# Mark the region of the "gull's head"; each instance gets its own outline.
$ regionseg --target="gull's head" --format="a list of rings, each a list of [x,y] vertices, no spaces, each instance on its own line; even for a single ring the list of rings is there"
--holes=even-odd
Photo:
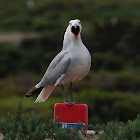
[[[77,41],[78,36],[80,33],[82,28],[81,23],[82,22],[78,19],[74,20],[70,20],[69,24],[72,35],[76,38]]]

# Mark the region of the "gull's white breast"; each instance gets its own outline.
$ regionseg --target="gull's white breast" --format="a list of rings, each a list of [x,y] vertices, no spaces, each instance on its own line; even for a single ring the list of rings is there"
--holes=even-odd
[[[80,47],[70,47],[69,51],[67,52],[69,52],[69,56],[71,60],[71,63],[68,69],[68,71],[64,77],[63,78],[62,83],[67,83],[76,81],[80,80],[85,77],[88,73],[90,69],[91,63],[91,57],[89,52],[87,48],[86,48],[82,43]]]

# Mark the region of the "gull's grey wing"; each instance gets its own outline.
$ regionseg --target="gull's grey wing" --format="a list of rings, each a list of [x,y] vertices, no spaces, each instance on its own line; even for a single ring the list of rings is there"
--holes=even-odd
[[[62,75],[66,73],[70,65],[70,63],[71,61],[69,56],[67,52],[60,52],[52,61],[49,66],[46,72],[41,80],[37,85],[37,87],[45,87],[47,85],[55,85],[56,82],[61,76]]]

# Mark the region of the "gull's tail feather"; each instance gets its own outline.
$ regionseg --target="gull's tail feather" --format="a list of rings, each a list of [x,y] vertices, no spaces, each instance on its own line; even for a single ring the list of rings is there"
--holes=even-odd
[[[35,99],[35,103],[40,102],[38,103],[43,102],[46,100],[47,100],[47,99],[52,92],[55,88],[55,86],[49,86],[51,85],[44,87],[41,92],[38,96],[36,100]]]

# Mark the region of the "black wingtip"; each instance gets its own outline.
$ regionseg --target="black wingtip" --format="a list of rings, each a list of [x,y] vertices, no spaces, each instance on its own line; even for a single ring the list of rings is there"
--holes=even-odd
[[[43,87],[37,88],[35,86],[30,90],[28,91],[24,97],[25,98],[27,98],[34,95],[34,93],[38,92],[42,92],[40,91],[44,88]]]
[[[33,95],[32,93],[28,93],[28,91],[24,97],[25,98],[27,98]]]

